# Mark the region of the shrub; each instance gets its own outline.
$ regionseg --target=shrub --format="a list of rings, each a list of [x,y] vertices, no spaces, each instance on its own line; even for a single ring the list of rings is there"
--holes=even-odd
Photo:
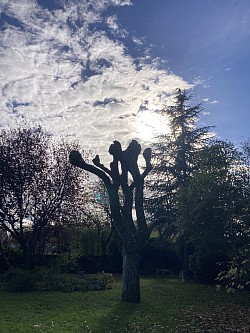
[[[96,280],[100,282],[104,290],[111,289],[112,289],[112,284],[114,281],[113,275],[109,273],[102,272],[97,274],[97,278]]]
[[[55,291],[68,292],[79,291],[84,292],[90,290],[103,290],[112,289],[111,285],[114,280],[112,274],[102,272],[98,274],[95,278],[81,278],[75,275],[57,274],[52,270],[50,270],[43,268],[37,268],[32,271],[27,271],[20,269],[12,269],[3,275],[1,280],[3,284],[9,291],[24,292],[32,291],[36,290],[43,291]]]
[[[228,292],[233,292],[237,289],[243,289],[250,286],[250,249],[246,248],[237,250],[234,256],[228,261],[224,263],[218,263],[218,265],[222,267],[224,266],[224,270],[220,271],[216,279],[219,281],[219,285],[217,287],[221,286],[225,286]]]
[[[88,290],[89,286],[89,284],[87,280],[83,280],[79,278],[78,278],[74,275],[70,275],[62,274],[55,272],[54,269],[38,268],[33,271],[37,291],[38,290],[45,291],[61,291],[65,292],[78,291],[84,291]]]
[[[54,291],[73,292],[71,291],[87,291],[89,288],[89,284],[87,280],[80,280],[78,279],[73,277],[69,277],[61,274],[59,275],[53,275],[48,274],[43,283],[43,287],[42,288],[43,290]]]
[[[35,286],[34,276],[33,275],[30,271],[26,271],[21,269],[11,269],[5,274],[3,278],[3,283],[4,281],[6,285],[8,290],[18,292],[22,292],[33,291]]]

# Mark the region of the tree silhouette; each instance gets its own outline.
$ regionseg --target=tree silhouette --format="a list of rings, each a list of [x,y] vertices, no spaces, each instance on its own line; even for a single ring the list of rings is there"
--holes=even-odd
[[[106,167],[102,164],[98,155],[93,159],[93,165],[86,163],[78,151],[72,151],[69,157],[72,164],[92,173],[100,178],[104,183],[108,193],[110,201],[111,215],[121,238],[123,246],[122,250],[123,262],[123,287],[121,299],[126,302],[140,302],[139,260],[141,250],[150,234],[152,230],[153,226],[147,225],[143,205],[143,197],[144,179],[152,169],[151,160],[151,148],[144,149],[143,155],[145,162],[145,168],[143,172],[140,172],[138,164],[138,158],[141,152],[141,146],[137,141],[133,140],[125,150],[122,150],[120,142],[115,141],[110,145],[109,152],[113,157],[113,161],[110,164],[110,169]]]
[[[189,102],[192,97],[186,90],[176,89],[173,99],[173,105],[166,107],[159,111],[169,122],[170,134],[159,135],[153,146],[153,155],[154,169],[147,181],[146,186],[150,195],[146,200],[146,204],[147,213],[151,215],[151,219],[158,222],[160,232],[170,236],[177,235],[176,230],[176,216],[178,211],[177,202],[178,193],[183,186],[187,186],[192,178],[196,167],[194,159],[197,153],[205,147],[210,137],[212,137],[211,126],[201,127],[197,127],[197,121],[203,110],[201,104],[191,106]],[[188,261],[187,262],[188,252],[185,239],[180,240],[183,248],[183,268],[187,269]]]
[[[31,268],[33,256],[37,254],[38,244],[42,242],[46,230],[50,225],[54,227],[61,219],[66,220],[71,218],[73,211],[72,201],[76,205],[83,201],[84,187],[82,181],[79,185],[79,176],[83,180],[83,174],[74,168],[68,161],[68,153],[74,146],[69,146],[63,141],[55,146],[40,126],[36,128],[21,127],[8,130],[0,131],[0,230],[7,232],[11,237],[21,248],[23,257],[23,264],[25,268]]]

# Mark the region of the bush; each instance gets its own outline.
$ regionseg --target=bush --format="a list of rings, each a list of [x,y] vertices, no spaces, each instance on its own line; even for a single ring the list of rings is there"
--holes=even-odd
[[[217,287],[221,286],[225,286],[228,292],[233,292],[237,289],[242,289],[246,288],[250,286],[250,248],[241,249],[237,250],[233,257],[229,261],[222,263],[218,263],[219,267],[223,267],[224,265],[224,269],[220,271],[216,279],[219,281],[219,285]]]
[[[35,283],[33,274],[29,271],[27,271],[20,269],[12,269],[5,273],[5,274],[3,278],[3,283],[4,281],[6,285],[8,290],[18,292],[24,292],[33,291],[35,287]]]
[[[42,290],[53,291],[71,292],[74,291],[87,291],[89,288],[89,284],[87,280],[81,280],[74,277],[69,277],[61,274],[59,275],[53,275],[48,274],[46,278],[44,279],[43,284],[41,287]]]
[[[65,274],[61,274],[54,271],[54,269],[36,268],[33,272],[36,290],[47,291],[61,291],[65,292],[78,291],[85,291],[89,289],[89,284],[87,280],[83,280],[79,278],[75,275]]]
[[[43,291],[55,291],[68,292],[79,291],[84,292],[90,290],[103,290],[112,289],[111,285],[114,281],[113,275],[108,273],[103,272],[96,275],[96,277],[88,278],[81,278],[77,275],[61,274],[56,274],[53,270],[49,270],[44,268],[38,268],[32,271],[27,271],[20,269],[12,269],[3,275],[1,279],[4,285],[9,291],[22,292],[27,292],[36,290]]]
[[[112,289],[112,284],[114,281],[113,275],[109,273],[102,272],[97,274],[97,277],[94,282],[99,282],[99,285],[103,288],[100,288],[104,290],[111,289]]]

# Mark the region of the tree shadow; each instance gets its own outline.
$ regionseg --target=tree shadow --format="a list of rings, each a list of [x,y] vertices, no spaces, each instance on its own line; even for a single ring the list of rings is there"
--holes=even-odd
[[[133,331],[135,330],[131,329],[134,324],[134,319],[136,311],[140,308],[140,304],[136,303],[128,303],[120,301],[117,301],[110,310],[110,311],[106,313],[103,317],[99,319],[98,323],[98,327],[102,328],[101,332],[110,333],[108,332],[113,332],[117,333],[122,332],[135,332]]]

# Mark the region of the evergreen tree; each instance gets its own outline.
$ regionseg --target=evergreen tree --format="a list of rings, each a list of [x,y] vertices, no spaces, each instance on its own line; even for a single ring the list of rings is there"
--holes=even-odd
[[[197,168],[189,182],[188,186],[183,186],[178,192],[176,228],[178,241],[185,239],[186,249],[186,257],[188,257],[188,268],[197,278],[207,282],[212,282],[218,272],[218,261],[226,260],[234,246],[238,247],[244,240],[242,233],[243,221],[241,217],[243,195],[240,177],[239,168],[241,166],[240,155],[236,148],[231,143],[220,141],[214,141],[197,154],[195,164]]]
[[[195,169],[194,161],[194,157],[197,152],[202,149],[207,141],[211,136],[210,132],[211,126],[205,127],[197,127],[196,122],[203,110],[201,104],[190,106],[189,103],[191,96],[185,90],[177,89],[174,96],[174,104],[162,110],[161,113],[166,117],[170,127],[170,134],[157,136],[157,141],[153,147],[153,162],[154,168],[152,171],[150,179],[146,184],[150,194],[147,203],[147,209],[153,220],[154,218],[156,224],[166,225],[166,221],[170,222],[175,220],[176,210],[176,195],[180,187],[187,184]]]

